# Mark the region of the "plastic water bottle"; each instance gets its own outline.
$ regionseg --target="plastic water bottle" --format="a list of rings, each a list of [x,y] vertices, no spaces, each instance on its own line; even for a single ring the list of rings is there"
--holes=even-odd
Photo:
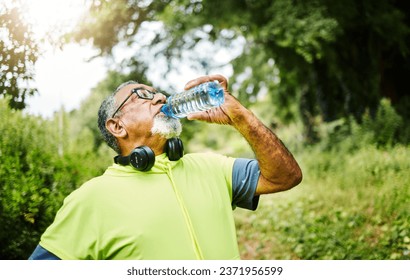
[[[168,98],[165,105],[160,110],[167,116],[175,118],[185,118],[188,114],[196,112],[204,111],[208,110],[212,108],[218,107],[224,103],[224,92],[222,86],[217,82],[206,82],[183,92],[174,94],[169,97]]]

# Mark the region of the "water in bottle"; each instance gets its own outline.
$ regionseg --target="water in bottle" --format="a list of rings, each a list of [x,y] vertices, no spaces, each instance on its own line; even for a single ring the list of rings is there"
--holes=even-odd
[[[222,86],[217,82],[206,82],[183,92],[174,94],[169,97],[168,98],[165,105],[161,109],[162,112],[169,117],[180,118],[186,117],[188,114],[196,112],[205,111],[218,106],[222,105],[224,102],[224,92]]]

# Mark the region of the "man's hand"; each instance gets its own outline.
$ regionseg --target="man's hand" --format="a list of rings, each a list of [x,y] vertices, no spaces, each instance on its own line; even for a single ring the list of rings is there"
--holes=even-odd
[[[190,81],[185,85],[185,90],[189,89],[205,82],[218,81],[222,87],[224,91],[224,95],[225,101],[220,107],[214,108],[206,111],[195,113],[189,114],[186,119],[193,120],[198,120],[207,122],[220,124],[233,125],[233,121],[235,118],[235,114],[239,111],[246,110],[235,97],[231,95],[228,89],[228,82],[226,78],[221,75],[217,74],[213,75],[203,76],[198,78]]]

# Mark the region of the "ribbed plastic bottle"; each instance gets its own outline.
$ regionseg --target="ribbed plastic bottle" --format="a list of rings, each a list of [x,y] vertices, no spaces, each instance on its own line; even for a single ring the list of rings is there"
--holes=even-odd
[[[196,112],[204,111],[208,110],[212,108],[218,107],[224,103],[224,92],[222,86],[217,82],[206,82],[183,92],[174,94],[168,97],[165,105],[160,110],[167,116],[175,118],[185,118],[188,114]]]

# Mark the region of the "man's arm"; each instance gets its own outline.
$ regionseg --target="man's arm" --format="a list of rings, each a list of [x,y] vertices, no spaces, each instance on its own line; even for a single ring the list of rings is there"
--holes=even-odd
[[[259,178],[256,194],[261,194],[272,193],[287,190],[295,186],[301,182],[302,178],[302,173],[298,164],[292,155],[277,136],[257,119],[255,115],[247,109],[243,113],[239,114],[234,118],[233,125],[244,137],[250,145],[258,161],[261,174]]]
[[[302,178],[302,172],[297,162],[278,137],[259,120],[252,112],[247,109],[233,96],[229,92],[226,78],[220,75],[211,75],[198,78],[187,83],[185,90],[204,82],[218,80],[224,89],[225,99],[225,103],[218,108],[202,112],[189,115],[188,119],[193,120],[195,119],[214,123],[231,125],[236,128],[247,141],[254,152],[259,165],[261,174],[258,183],[255,195],[271,193],[287,190],[295,186],[301,182]]]

